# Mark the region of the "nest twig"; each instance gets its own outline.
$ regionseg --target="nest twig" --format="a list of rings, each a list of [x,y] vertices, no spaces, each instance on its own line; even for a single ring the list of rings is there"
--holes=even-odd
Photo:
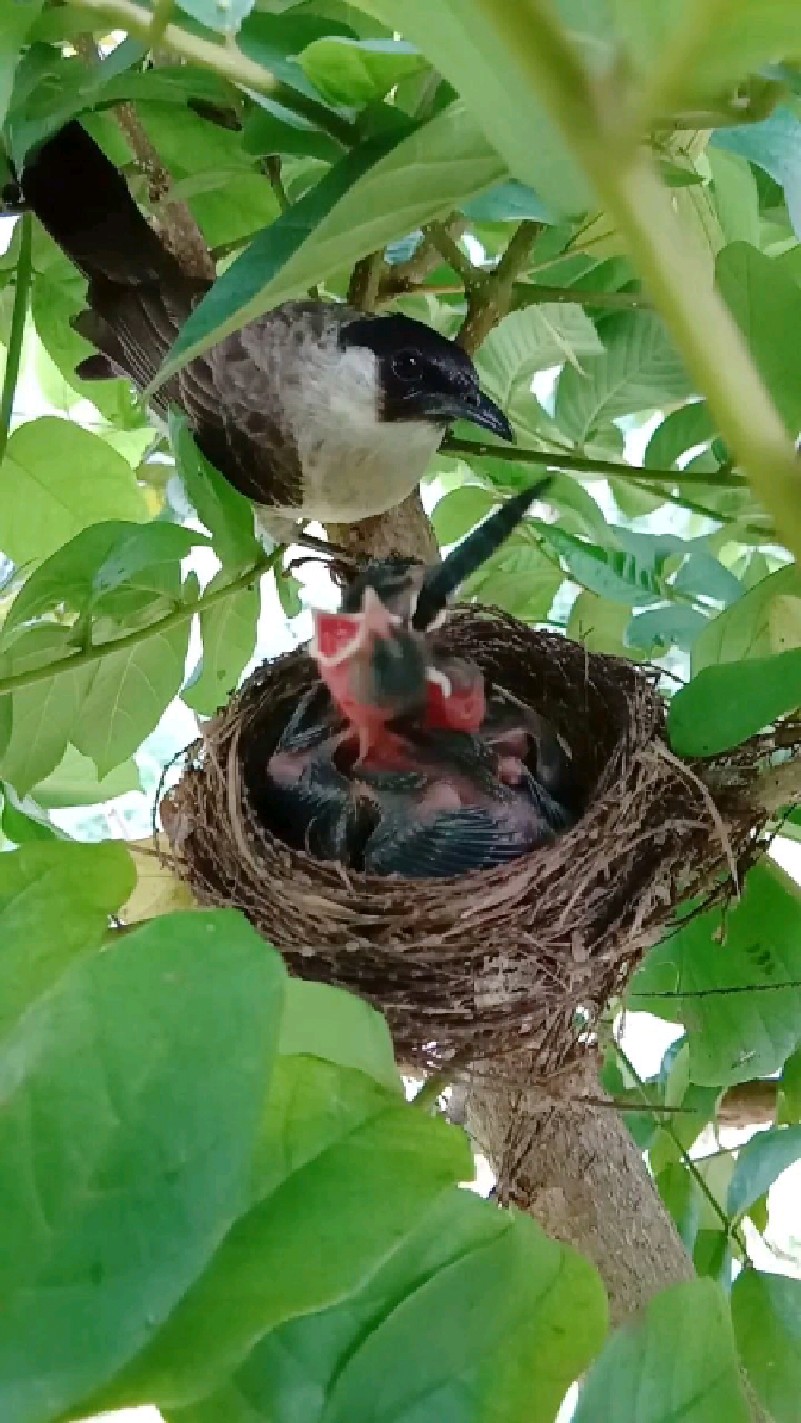
[[[449,880],[410,880],[362,875],[289,848],[270,829],[263,812],[266,763],[291,709],[317,674],[305,653],[296,651],[260,668],[187,751],[183,779],[162,799],[161,814],[175,868],[204,904],[237,906],[283,954],[294,973],[355,990],[387,1014],[400,1058],[425,1068],[493,1061],[524,1048],[533,1053],[541,1076],[548,1076],[571,1060],[582,1033],[672,919],[675,907],[694,895],[724,896],[754,857],[768,816],[751,794],[755,775],[776,745],[765,736],[716,761],[689,767],[670,754],[665,738],[665,707],[654,677],[617,658],[593,654],[560,636],[538,632],[495,610],[470,608],[455,612],[441,632],[443,649],[476,660],[486,675],[542,713],[569,744],[588,806],[576,825],[552,843],[505,866]],[[794,728],[792,745],[801,745],[801,727]]]

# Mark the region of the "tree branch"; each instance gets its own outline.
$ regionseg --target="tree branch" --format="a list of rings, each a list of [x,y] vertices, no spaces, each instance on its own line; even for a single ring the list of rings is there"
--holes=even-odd
[[[353,269],[349,285],[347,299],[349,303],[366,312],[373,312],[376,306],[384,264],[383,252],[379,251],[368,255],[356,263]]]
[[[786,809],[801,803],[801,757],[795,757],[765,771],[759,776],[753,790],[753,796],[757,805],[761,808],[772,818],[777,818]]]
[[[576,304],[589,307],[614,310],[649,309],[653,305],[643,292],[612,291],[606,292],[574,287],[567,288],[536,283],[517,282],[513,288],[511,306],[513,310],[536,304]]]
[[[447,223],[432,222],[427,230],[433,244],[440,256],[458,274],[466,293],[481,285],[484,279],[482,272],[474,266],[469,257],[459,246],[458,242],[451,232]]]
[[[516,278],[527,261],[534,238],[543,225],[532,220],[524,220],[518,226],[497,266],[489,273],[467,288],[467,313],[457,339],[464,349],[471,355],[476,351],[493,328],[509,312]]]
[[[184,622],[218,604],[252,584],[276,565],[285,550],[280,546],[223,587],[202,595],[190,603],[181,604],[162,618],[115,639],[79,650],[71,657],[57,659],[38,667],[0,679],[0,696],[17,691],[37,683],[97,662],[109,654],[133,647]],[[13,646],[5,654],[13,656]]]
[[[532,464],[540,467],[560,469],[644,482],[651,484],[689,485],[694,484],[736,489],[747,487],[745,479],[735,474],[722,471],[709,472],[686,470],[669,471],[629,465],[612,461],[605,461],[558,451],[541,451],[526,447],[500,445],[448,436],[440,448],[443,455],[463,455],[466,459],[487,457],[511,463]]]
[[[113,114],[133,153],[136,163],[147,179],[150,202],[159,210],[155,215],[160,234],[186,274],[214,281],[216,268],[203,234],[187,204],[171,196],[172,179],[139,119],[131,101],[114,106]],[[91,35],[76,37],[75,50],[92,65],[99,64],[102,57]],[[168,0],[168,13],[173,1]]]
[[[413,254],[408,260],[388,267],[382,280],[379,292],[379,299],[387,299],[416,289],[442,262],[442,256],[434,241],[429,227],[425,229],[422,240]],[[446,232],[452,240],[461,235],[467,227],[466,221],[458,213],[439,223],[440,229]]]

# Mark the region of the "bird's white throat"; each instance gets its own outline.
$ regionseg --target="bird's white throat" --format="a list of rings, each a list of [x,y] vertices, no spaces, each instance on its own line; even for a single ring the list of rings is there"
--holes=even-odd
[[[284,391],[284,409],[294,430],[304,475],[305,501],[317,520],[345,523],[382,513],[400,503],[419,483],[442,440],[443,430],[429,421],[385,422],[381,419],[378,363],[373,351],[361,346],[339,351],[335,362],[324,346],[308,346],[301,387]]]

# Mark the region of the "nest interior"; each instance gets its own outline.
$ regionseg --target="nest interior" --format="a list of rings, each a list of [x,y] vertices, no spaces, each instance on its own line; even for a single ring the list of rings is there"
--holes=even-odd
[[[674,906],[752,851],[759,819],[742,788],[712,793],[696,773],[671,755],[665,741],[665,707],[654,678],[619,658],[594,654],[558,635],[534,630],[496,610],[471,608],[454,611],[437,639],[444,650],[477,661],[485,675],[543,714],[569,745],[586,804],[578,823],[552,843],[505,866],[452,879],[411,880],[363,875],[287,847],[260,816],[268,758],[298,697],[316,678],[315,666],[303,652],[294,652],[261,667],[187,750],[182,778],[161,801],[161,816],[174,866],[203,904],[238,907],[281,952],[297,975],[340,985],[365,997],[387,1015],[400,1059],[419,1066],[489,1063],[526,1049],[529,1081],[532,1062],[543,1077],[563,1066],[576,1051],[578,1029],[596,1014],[672,917]]]

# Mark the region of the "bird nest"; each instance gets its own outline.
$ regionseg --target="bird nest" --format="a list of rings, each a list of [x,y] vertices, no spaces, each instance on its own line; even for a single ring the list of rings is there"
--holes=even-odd
[[[725,760],[689,767],[670,753],[665,738],[665,706],[654,677],[615,657],[594,654],[559,636],[535,630],[495,610],[470,608],[453,613],[437,638],[444,651],[476,660],[484,674],[545,715],[570,748],[586,806],[576,825],[554,841],[502,867],[450,879],[409,880],[356,873],[288,847],[265,823],[262,798],[267,762],[292,708],[317,675],[308,655],[298,650],[260,668],[187,750],[182,778],[161,800],[161,816],[175,869],[204,905],[236,906],[280,951],[295,974],[351,989],[386,1013],[401,1061],[419,1066],[489,1063],[502,1072],[502,1057],[526,1050],[546,1077],[573,1057],[580,1036],[670,922],[676,905],[696,894],[724,895],[755,854],[766,815],[755,806],[748,784],[774,744],[765,738]]]

